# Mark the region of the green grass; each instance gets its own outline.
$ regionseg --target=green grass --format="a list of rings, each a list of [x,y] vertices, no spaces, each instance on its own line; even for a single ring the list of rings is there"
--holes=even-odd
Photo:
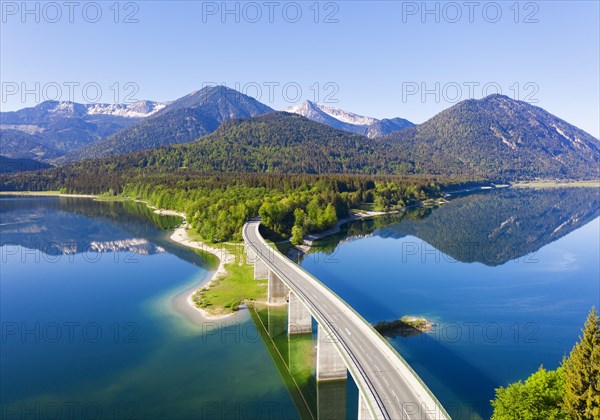
[[[241,303],[245,301],[265,300],[267,291],[267,281],[264,280],[260,281],[254,280],[254,275],[253,266],[245,264],[245,255],[239,252],[234,255],[239,256],[234,263],[225,265],[226,275],[212,282],[208,288],[204,288],[195,292],[192,299],[197,306],[206,310],[213,315],[217,315],[231,313],[237,311]],[[225,247],[240,248],[235,245],[225,245]]]
[[[351,213],[357,213],[367,211],[375,211],[374,203],[362,203],[355,208],[351,209]]]

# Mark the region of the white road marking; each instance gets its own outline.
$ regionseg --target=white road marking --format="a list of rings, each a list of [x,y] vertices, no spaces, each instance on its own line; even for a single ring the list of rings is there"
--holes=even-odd
[[[350,332],[346,327],[345,329],[349,336],[350,335],[351,337],[352,334]]]

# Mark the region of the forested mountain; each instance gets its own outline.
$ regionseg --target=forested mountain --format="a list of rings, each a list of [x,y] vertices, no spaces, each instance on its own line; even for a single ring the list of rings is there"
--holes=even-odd
[[[85,146],[114,133],[135,123],[161,109],[165,104],[148,101],[141,101],[130,104],[80,104],[72,102],[46,101],[36,106],[12,112],[0,112],[0,147],[2,154],[10,158],[29,158],[47,162],[51,162],[80,147]]]
[[[70,173],[95,173],[108,177],[115,168],[120,173],[141,170],[155,172],[246,172],[324,174],[430,175],[442,179],[451,177],[455,179],[507,181],[538,178],[597,179],[600,160],[600,142],[592,136],[539,108],[498,95],[462,102],[443,112],[421,125],[405,129],[377,140],[335,129],[295,114],[279,112],[248,118],[253,115],[270,111],[267,107],[240,93],[224,87],[210,87],[175,101],[140,123],[87,148],[80,157],[102,155],[181,142],[185,144],[129,153],[92,162],[75,163],[63,171]],[[219,121],[239,116],[243,117],[226,122],[219,126]],[[202,137],[207,130],[216,131]]]
[[[30,171],[34,171],[44,169],[51,168],[51,165],[31,159],[22,158],[14,159],[3,156],[0,155],[0,173],[10,173]]]
[[[407,159],[417,163],[417,169],[435,174],[446,174],[451,173],[501,179],[538,178],[599,178],[600,142],[589,134],[538,107],[500,95],[492,95],[480,100],[466,100],[442,112],[420,125],[384,136],[384,141],[400,147]]]
[[[211,86],[183,97],[169,104],[154,115],[127,129],[121,131],[107,138],[74,152],[67,157],[67,161],[104,157],[114,155],[182,143],[190,142],[216,130],[223,122],[239,118],[247,118],[273,112],[272,109],[250,97],[223,86]]]
[[[313,121],[327,125],[331,127],[372,138],[406,128],[415,125],[407,120],[400,118],[386,119],[380,120],[355,114],[350,112],[320,104],[308,100],[286,109],[287,112],[294,113],[305,117]]]
[[[104,162],[124,168],[152,168],[158,171],[171,171],[184,170],[208,172],[254,172],[315,174],[338,173],[388,174],[401,173],[403,169],[403,162],[396,150],[374,143],[365,137],[344,132],[312,121],[299,115],[282,112],[278,112],[245,120],[236,120],[225,123],[215,132],[190,143],[114,157]]]

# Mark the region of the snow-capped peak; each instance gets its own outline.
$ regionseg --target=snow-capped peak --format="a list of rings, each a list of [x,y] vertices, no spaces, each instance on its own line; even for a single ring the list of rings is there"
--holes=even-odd
[[[335,118],[341,121],[349,124],[358,125],[364,125],[368,126],[378,121],[377,119],[369,117],[363,116],[339,109],[331,107],[321,104],[316,104],[322,111]]]
[[[159,111],[165,107],[167,103],[162,103],[150,101],[142,100],[129,104],[90,104],[86,105],[88,114],[95,115],[110,115],[128,118],[145,118]]]
[[[378,121],[377,119],[356,114],[346,111],[310,101],[307,101],[288,107],[285,111],[302,115],[309,118],[311,113],[318,112],[322,112],[335,119],[344,123],[361,126],[369,126]]]

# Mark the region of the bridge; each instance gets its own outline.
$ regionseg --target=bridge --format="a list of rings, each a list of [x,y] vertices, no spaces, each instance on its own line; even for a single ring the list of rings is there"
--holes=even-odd
[[[313,317],[317,324],[316,381],[346,380],[349,371],[359,390],[358,419],[450,419],[448,414],[420,378],[382,336],[365,320],[338,296],[306,271],[266,243],[259,232],[260,221],[252,220],[245,224],[242,233],[246,245],[247,261],[254,264],[254,279],[268,279],[268,303],[274,305],[288,303],[288,334],[299,334],[312,332]]]

